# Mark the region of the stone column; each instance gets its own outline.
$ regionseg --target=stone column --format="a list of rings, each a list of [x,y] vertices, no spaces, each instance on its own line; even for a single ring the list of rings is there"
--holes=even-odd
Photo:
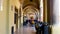
[[[43,21],[43,0],[40,0],[40,17],[41,19],[39,20]]]

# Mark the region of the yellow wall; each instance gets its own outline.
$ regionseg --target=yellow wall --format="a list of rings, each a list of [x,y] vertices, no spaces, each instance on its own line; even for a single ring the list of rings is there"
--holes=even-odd
[[[18,1],[19,0],[14,1],[16,0],[9,0],[9,4],[8,2],[7,4],[8,0],[4,0],[3,5],[3,10],[1,11],[0,9],[0,34],[11,34],[11,27],[14,26],[15,28],[14,21],[14,6],[18,6],[16,7],[19,8],[19,4],[20,5]],[[13,6],[13,10],[11,10],[11,6]],[[9,9],[9,10],[8,11],[8,9]],[[8,12],[10,13],[7,13]],[[15,29],[15,31],[16,31],[16,30]]]
[[[14,8],[13,10],[14,6],[13,8],[14,4],[14,0],[12,4],[12,0],[10,0],[9,3],[9,34],[11,34],[11,27],[14,26]],[[11,11],[11,9],[12,9],[12,10]]]
[[[19,10],[20,5],[18,0],[10,0],[9,3],[10,1],[9,6],[9,34],[11,34],[11,27],[14,26],[14,33],[16,30],[16,24],[14,24],[14,17],[15,9],[14,11],[15,5]],[[13,5],[13,10],[11,10],[11,9]]]
[[[6,34],[6,15],[7,7],[6,9],[7,4],[6,6],[7,1],[6,3],[7,0],[4,0],[3,6],[3,10],[1,11],[0,9],[0,34]]]

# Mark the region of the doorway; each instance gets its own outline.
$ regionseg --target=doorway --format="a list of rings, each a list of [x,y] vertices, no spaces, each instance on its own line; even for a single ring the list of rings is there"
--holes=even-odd
[[[15,7],[14,19],[14,24],[16,24],[16,31],[18,28],[18,9]]]

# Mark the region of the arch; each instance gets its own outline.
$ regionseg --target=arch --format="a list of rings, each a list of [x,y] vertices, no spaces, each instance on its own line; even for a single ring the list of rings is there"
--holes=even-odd
[[[29,3],[25,5],[23,5],[23,9],[28,6],[32,6],[38,9],[40,9],[38,5],[35,3]]]
[[[23,9],[23,14],[26,10],[27,11],[30,9],[34,11],[33,13],[35,13],[36,17],[39,15],[39,10],[32,6],[28,6]],[[27,15],[27,12],[26,13]],[[38,16],[38,18],[39,18],[39,17]]]
[[[35,9],[33,10],[40,11],[38,9],[33,6],[28,6],[24,8],[23,11],[24,11],[30,8],[31,9]]]

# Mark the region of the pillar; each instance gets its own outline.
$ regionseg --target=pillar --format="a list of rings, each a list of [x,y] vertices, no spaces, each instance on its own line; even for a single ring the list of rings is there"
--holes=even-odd
[[[59,5],[60,1],[60,0],[53,0],[53,12],[54,22],[52,23],[54,23],[52,27],[52,34],[60,34],[60,5],[59,7],[60,3]]]
[[[43,21],[43,0],[40,0],[40,21],[44,22]]]
[[[46,22],[47,22],[47,0],[43,0],[43,21]]]

